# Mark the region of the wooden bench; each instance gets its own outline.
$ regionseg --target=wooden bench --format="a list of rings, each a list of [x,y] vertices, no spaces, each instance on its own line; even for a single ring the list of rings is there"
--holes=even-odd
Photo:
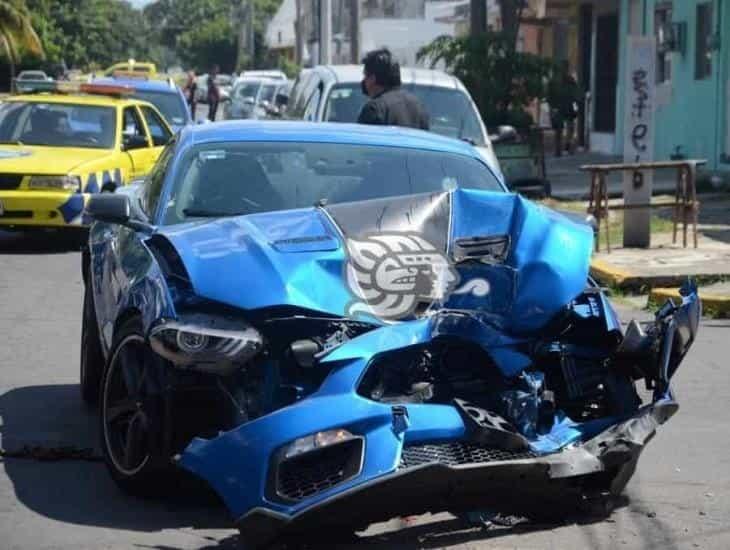
[[[588,212],[595,217],[598,230],[595,245],[598,252],[601,223],[605,224],[606,245],[607,251],[610,252],[610,243],[608,223],[608,210],[617,210],[638,209],[670,206],[674,207],[673,218],[673,243],[676,243],[678,226],[681,219],[683,234],[683,246],[687,248],[687,230],[690,223],[693,227],[693,235],[694,247],[697,248],[697,221],[699,209],[699,203],[696,197],[696,179],[698,166],[706,164],[707,160],[695,159],[686,160],[631,163],[601,164],[584,165],[580,167],[581,171],[590,172],[591,178]],[[612,172],[641,172],[646,170],[667,169],[675,169],[677,173],[674,202],[658,204],[646,203],[613,205],[609,205],[606,175]]]

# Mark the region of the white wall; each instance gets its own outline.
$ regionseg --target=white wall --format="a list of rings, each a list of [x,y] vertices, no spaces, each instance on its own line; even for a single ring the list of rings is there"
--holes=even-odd
[[[362,40],[361,51],[366,52],[381,47],[388,47],[398,60],[401,66],[416,66],[416,54],[419,49],[432,41],[437,37],[446,34],[453,34],[453,25],[418,19],[363,19],[361,23],[361,34]]]

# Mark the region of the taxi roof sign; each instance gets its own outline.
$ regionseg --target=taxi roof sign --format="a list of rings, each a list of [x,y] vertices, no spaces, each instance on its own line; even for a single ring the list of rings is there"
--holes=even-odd
[[[85,94],[111,96],[109,97],[119,97],[131,95],[137,90],[132,86],[116,84],[92,83],[83,83],[68,81],[40,81],[38,82],[29,82],[17,87],[19,92],[28,94],[33,93]]]

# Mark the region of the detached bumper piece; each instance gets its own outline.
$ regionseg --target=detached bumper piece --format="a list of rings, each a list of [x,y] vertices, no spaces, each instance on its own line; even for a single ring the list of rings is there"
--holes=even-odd
[[[400,467],[394,472],[353,487],[290,516],[260,507],[251,510],[236,522],[245,543],[254,548],[266,547],[280,537],[313,534],[331,528],[347,527],[357,530],[373,523],[400,516],[443,511],[463,511],[484,507],[497,512],[525,515],[542,514],[554,508],[579,507],[587,495],[618,495],[632,474],[644,445],[652,438],[656,429],[677,411],[678,404],[668,397],[641,409],[632,417],[606,430],[584,444],[556,453],[539,457],[530,452],[504,451],[484,448],[477,444],[465,442],[452,442],[404,447]]]

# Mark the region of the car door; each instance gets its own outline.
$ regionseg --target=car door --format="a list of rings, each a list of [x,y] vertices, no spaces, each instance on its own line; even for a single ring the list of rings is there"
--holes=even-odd
[[[141,105],[140,107],[149,138],[152,144],[151,164],[148,171],[151,170],[164,148],[172,138],[173,133],[164,119],[152,106]]]
[[[127,154],[131,161],[132,166],[130,174],[130,180],[142,177],[150,170],[156,157],[152,142],[149,137],[141,115],[136,106],[129,106],[124,108],[122,116],[122,148]]]

